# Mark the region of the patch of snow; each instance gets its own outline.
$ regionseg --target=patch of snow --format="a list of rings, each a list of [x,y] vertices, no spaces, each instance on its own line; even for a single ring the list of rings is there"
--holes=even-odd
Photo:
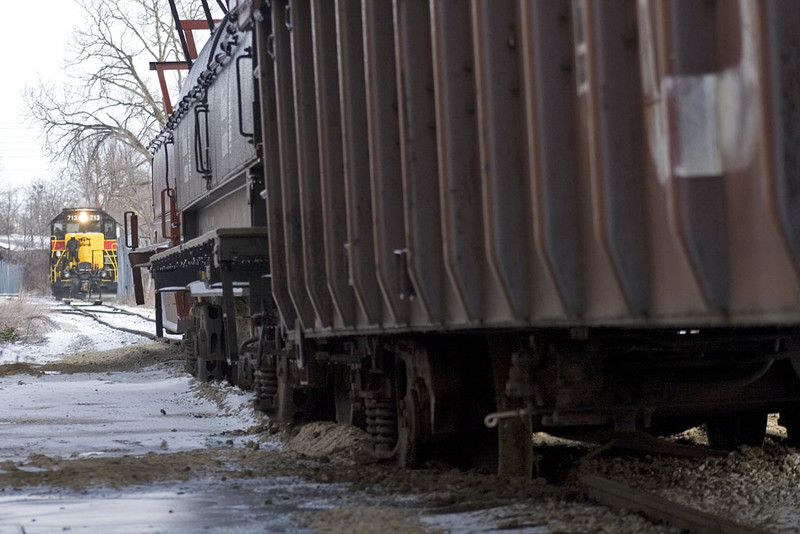
[[[116,330],[100,324],[87,317],[54,312],[50,315],[50,319],[55,323],[55,328],[45,334],[41,339],[31,342],[27,340],[17,342],[0,344],[0,364],[20,362],[31,363],[45,363],[59,359],[64,354],[107,350],[141,342],[147,339],[142,336]]]
[[[39,376],[17,375],[6,377],[0,385],[0,405],[4,406],[0,421],[4,429],[0,455],[5,460],[22,460],[32,453],[61,458],[94,455],[145,454],[151,452],[173,452],[219,446],[231,439],[241,446],[249,436],[231,436],[226,433],[232,429],[246,430],[256,424],[252,409],[243,408],[252,403],[252,395],[230,395],[225,399],[230,409],[220,411],[215,402],[199,398],[195,392],[197,385],[189,376],[174,377],[162,369],[153,368],[145,371],[118,373],[88,373]]]
[[[11,343],[0,343],[0,364],[9,363],[22,363],[42,364],[60,359],[65,354],[114,349],[147,341],[147,337],[113,329],[73,310],[67,305],[51,298],[26,296],[44,310],[48,310],[48,317],[54,324],[54,328],[37,339],[32,340],[28,339]],[[154,311],[146,307],[139,308],[109,303],[109,305],[131,313],[125,314],[104,313],[101,306],[75,302],[75,305],[86,312],[95,314],[103,321],[114,326],[151,335],[155,334]],[[182,336],[166,334],[164,338],[177,340]]]

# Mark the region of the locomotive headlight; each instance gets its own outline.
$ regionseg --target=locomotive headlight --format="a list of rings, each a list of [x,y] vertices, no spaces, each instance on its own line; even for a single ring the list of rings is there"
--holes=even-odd
[[[79,214],[78,219],[81,224],[88,222],[89,216],[88,218],[88,213],[82,210]]]

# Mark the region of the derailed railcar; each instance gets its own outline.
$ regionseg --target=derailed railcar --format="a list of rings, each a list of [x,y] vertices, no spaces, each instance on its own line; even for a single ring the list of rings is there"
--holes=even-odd
[[[191,290],[193,365],[203,377],[233,369],[233,378],[257,388],[261,407],[278,419],[333,417],[364,426],[373,435],[375,455],[413,463],[444,449],[465,462],[481,463],[498,455],[501,473],[530,471],[530,431],[608,425],[624,432],[642,428],[665,432],[707,421],[714,446],[761,443],[767,413],[780,412],[794,443],[798,435],[800,284],[796,145],[800,43],[794,36],[800,17],[796,2],[500,1],[240,1],[232,8],[192,68],[180,105],[154,148],[156,209],[177,246],[151,258],[159,289]],[[230,247],[227,234],[248,236]]]

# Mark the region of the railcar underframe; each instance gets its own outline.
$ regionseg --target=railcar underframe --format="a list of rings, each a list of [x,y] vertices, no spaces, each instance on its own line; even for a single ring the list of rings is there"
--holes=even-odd
[[[798,440],[800,332],[792,327],[713,328],[573,327],[555,325],[543,328],[478,330],[384,331],[302,335],[302,329],[281,323],[270,288],[269,275],[265,229],[219,229],[151,257],[150,266],[159,293],[188,292],[191,322],[186,334],[187,369],[201,380],[224,379],[256,391],[257,407],[279,422],[334,420],[366,428],[372,439],[372,456],[411,466],[436,458],[507,474],[531,475],[534,463],[531,434],[536,430],[572,435],[588,429],[609,428],[626,434],[640,429],[659,434],[674,433],[699,424],[707,423],[712,447],[731,448],[742,444],[761,445],[768,413],[780,412],[793,444]]]

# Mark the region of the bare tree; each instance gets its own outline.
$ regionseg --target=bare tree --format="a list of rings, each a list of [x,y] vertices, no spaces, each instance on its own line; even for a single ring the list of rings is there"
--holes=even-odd
[[[42,84],[27,91],[26,99],[34,119],[44,127],[48,145],[55,155],[69,157],[77,145],[97,146],[111,140],[121,142],[149,158],[146,144],[166,121],[162,100],[154,75],[149,72],[148,62],[176,59],[180,45],[166,0],[74,0],[85,12],[85,24],[75,29],[65,71],[76,82],[65,87],[63,93]],[[192,17],[196,14],[196,9],[183,11]]]
[[[7,186],[0,190],[0,235],[7,235],[15,234],[19,230],[20,224],[21,202],[18,188]]]
[[[74,31],[65,72],[76,82],[65,86],[53,87],[43,83],[26,91],[26,102],[33,120],[42,126],[45,136],[45,150],[66,169],[62,183],[75,185],[82,198],[91,206],[109,208],[118,216],[128,208],[139,213],[146,225],[152,217],[150,194],[143,192],[150,156],[146,146],[167,120],[156,76],[149,71],[149,61],[181,60],[180,44],[167,0],[73,0],[85,11],[85,23]],[[190,0],[177,0],[179,11],[184,18],[199,18],[201,11],[200,3]],[[182,82],[180,71],[174,71],[173,90]]]
[[[70,191],[65,190],[53,181],[38,179],[20,191],[22,197],[20,215],[20,222],[18,234],[18,246],[21,248],[14,261],[24,266],[23,287],[28,290],[43,292],[48,292],[48,270],[50,250],[50,221],[65,207],[73,205],[75,200]]]
[[[148,161],[127,145],[116,143],[106,143],[88,151],[86,146],[76,147],[67,172],[71,177],[70,181],[78,197],[88,206],[103,209],[112,215],[118,222],[122,222],[123,213],[130,210],[140,214],[149,214],[152,210],[152,197],[150,185],[150,175]],[[143,235],[148,235],[152,230],[149,216],[140,220],[144,226],[142,230]]]
[[[41,238],[50,236],[49,224],[51,220],[60,213],[64,207],[71,207],[77,203],[77,198],[72,191],[66,190],[55,182],[41,179],[37,179],[21,191],[22,198],[21,211],[21,222],[22,228],[20,232],[25,238],[26,248],[42,246]]]

